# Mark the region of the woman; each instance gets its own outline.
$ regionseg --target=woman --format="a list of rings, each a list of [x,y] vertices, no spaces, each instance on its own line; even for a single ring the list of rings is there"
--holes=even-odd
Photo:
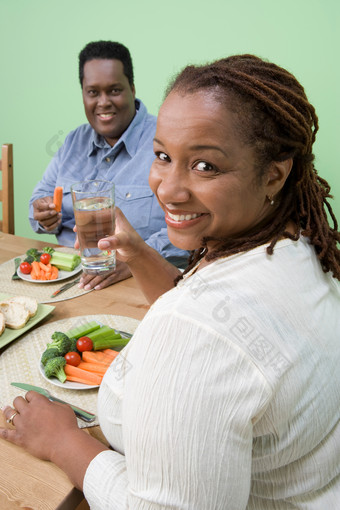
[[[3,409],[7,419],[17,410],[13,420],[16,430],[1,430],[3,438],[26,447],[33,455],[56,462],[84,493],[92,509],[190,509],[267,510],[340,508],[340,438],[339,415],[340,399],[339,350],[340,258],[336,220],[328,203],[330,187],[314,170],[312,148],[318,126],[316,114],[297,80],[285,70],[249,54],[224,59],[207,66],[186,68],[171,85],[159,114],[154,146],[156,157],[150,172],[150,185],[164,211],[171,243],[194,254],[184,276],[146,245],[118,211],[116,236],[99,242],[100,249],[116,248],[119,258],[127,263],[153,305],[119,360],[115,361],[105,376],[99,392],[98,413],[101,426],[114,451],[108,449],[77,428],[72,412],[66,406],[54,405],[33,391],[15,399],[13,406]],[[51,441],[62,424],[63,442]],[[326,208],[335,226],[328,225]]]

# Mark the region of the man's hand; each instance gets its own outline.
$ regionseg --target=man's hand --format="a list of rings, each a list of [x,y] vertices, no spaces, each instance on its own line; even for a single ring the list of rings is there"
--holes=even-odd
[[[131,274],[130,270],[126,262],[135,257],[137,253],[137,247],[145,245],[145,243],[125,218],[120,209],[116,207],[116,233],[113,237],[104,239],[99,242],[99,248],[105,250],[109,248],[117,250],[117,256],[116,269],[102,275],[92,275],[83,273],[78,287],[88,290],[92,289],[99,290],[125,279],[129,278]],[[74,246],[75,249],[79,249],[79,242],[77,236]],[[73,230],[77,232],[76,225]]]
[[[92,275],[83,273],[79,285],[80,288],[84,288],[85,290],[89,290],[94,288],[96,290],[100,290],[113,284],[130,277],[131,273],[127,265],[123,262],[117,260],[116,269],[112,271],[105,273],[102,275]]]
[[[49,231],[53,230],[59,226],[61,222],[61,213],[57,213],[55,210],[55,206],[53,202],[53,197],[48,196],[36,200],[33,202],[33,206],[34,212],[33,216],[45,230]]]

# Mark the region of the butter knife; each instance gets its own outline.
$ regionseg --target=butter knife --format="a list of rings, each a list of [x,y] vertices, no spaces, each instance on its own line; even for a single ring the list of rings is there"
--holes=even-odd
[[[72,281],[65,284],[60,288],[53,293],[50,297],[53,298],[75,285],[80,282],[81,277],[78,277],[78,278]]]
[[[80,408],[70,404],[58,398],[53,396],[49,391],[43,388],[28,384],[24,383],[16,382],[11,382],[11,385],[17,387],[26,391],[31,391],[29,390],[35,391],[45,396],[51,401],[57,402],[69,405],[72,409],[76,415],[78,417],[84,421],[91,422],[95,420],[96,416],[92,413],[86,411]]]

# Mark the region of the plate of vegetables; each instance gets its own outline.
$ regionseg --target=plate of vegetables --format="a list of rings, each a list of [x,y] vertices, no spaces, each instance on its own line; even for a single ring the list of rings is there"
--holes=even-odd
[[[17,269],[17,274],[20,279],[30,282],[39,283],[54,283],[71,277],[78,273],[82,270],[80,256],[74,253],[69,253],[56,250],[50,247],[45,247],[42,252],[34,248],[28,250],[25,255],[22,256],[23,259]]]
[[[105,373],[113,361],[119,355],[119,350],[125,346],[130,339],[130,335],[125,337],[111,327],[103,325],[96,321],[91,321],[83,325],[71,329],[65,332],[55,331],[41,356],[39,366],[40,373],[49,383],[66,389],[83,390],[99,387]]]

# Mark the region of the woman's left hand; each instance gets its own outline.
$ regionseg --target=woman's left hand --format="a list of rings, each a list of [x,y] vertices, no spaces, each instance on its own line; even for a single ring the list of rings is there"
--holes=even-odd
[[[20,396],[15,398],[12,407],[8,406],[1,408],[4,415],[7,421],[16,413],[12,421],[14,428],[0,428],[0,437],[23,448],[33,455],[41,459],[53,461],[54,452],[58,451],[61,447],[64,438],[70,432],[73,434],[80,430],[77,424],[77,420],[73,411],[69,406],[49,401],[45,396],[33,391],[28,391],[24,398]]]

